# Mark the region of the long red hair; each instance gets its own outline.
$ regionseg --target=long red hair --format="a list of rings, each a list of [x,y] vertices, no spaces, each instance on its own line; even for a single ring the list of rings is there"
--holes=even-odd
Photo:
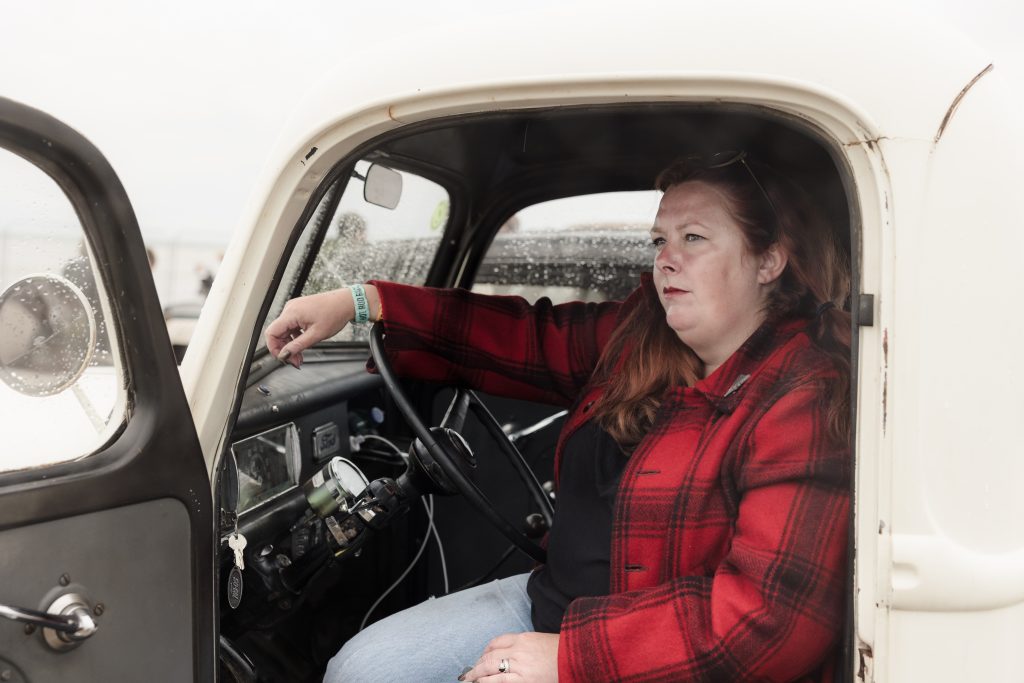
[[[722,167],[708,168],[688,159],[677,162],[660,173],[655,185],[661,192],[685,182],[698,181],[714,186],[728,198],[729,212],[742,229],[752,254],[760,255],[776,242],[788,255],[786,267],[769,296],[765,312],[767,320],[804,316],[813,321],[808,331],[814,343],[828,354],[837,369],[838,381],[829,384],[828,432],[844,444],[850,436],[850,317],[846,310],[850,285],[849,261],[837,238],[804,192],[766,166],[748,158]],[[666,323],[661,304],[653,290],[644,294],[641,303],[628,313],[609,340],[595,370],[594,381],[605,386],[604,393],[592,409],[593,418],[629,453],[652,426],[664,392],[672,386],[692,386],[703,374],[703,363]]]

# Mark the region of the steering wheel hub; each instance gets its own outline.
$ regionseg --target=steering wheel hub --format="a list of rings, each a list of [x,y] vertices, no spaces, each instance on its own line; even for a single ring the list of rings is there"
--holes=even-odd
[[[449,450],[456,455],[456,461],[465,465],[464,469],[475,469],[477,465],[476,457],[471,448],[462,435],[458,432],[449,428],[442,428]]]

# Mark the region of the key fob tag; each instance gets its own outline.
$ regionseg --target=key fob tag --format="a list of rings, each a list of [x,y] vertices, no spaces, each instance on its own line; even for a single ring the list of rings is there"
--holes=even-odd
[[[243,591],[243,582],[242,571],[236,566],[232,566],[228,576],[227,585],[227,601],[231,609],[237,609],[241,602]]]

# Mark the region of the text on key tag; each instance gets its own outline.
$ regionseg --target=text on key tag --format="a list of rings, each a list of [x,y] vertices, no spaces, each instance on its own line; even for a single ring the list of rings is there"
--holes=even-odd
[[[226,598],[231,609],[237,609],[242,599],[243,587],[242,571],[236,566],[232,566],[228,576]]]

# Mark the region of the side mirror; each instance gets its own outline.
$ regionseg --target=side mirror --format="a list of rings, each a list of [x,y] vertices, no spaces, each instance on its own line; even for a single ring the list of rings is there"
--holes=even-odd
[[[0,294],[0,379],[16,391],[35,397],[57,394],[73,385],[89,365],[96,342],[97,325],[87,298],[79,288],[63,277],[48,274],[30,276],[17,281]]]
[[[403,180],[401,174],[394,170],[377,164],[372,164],[367,171],[364,180],[364,199],[369,203],[389,209],[395,209],[400,201],[403,185]]]

